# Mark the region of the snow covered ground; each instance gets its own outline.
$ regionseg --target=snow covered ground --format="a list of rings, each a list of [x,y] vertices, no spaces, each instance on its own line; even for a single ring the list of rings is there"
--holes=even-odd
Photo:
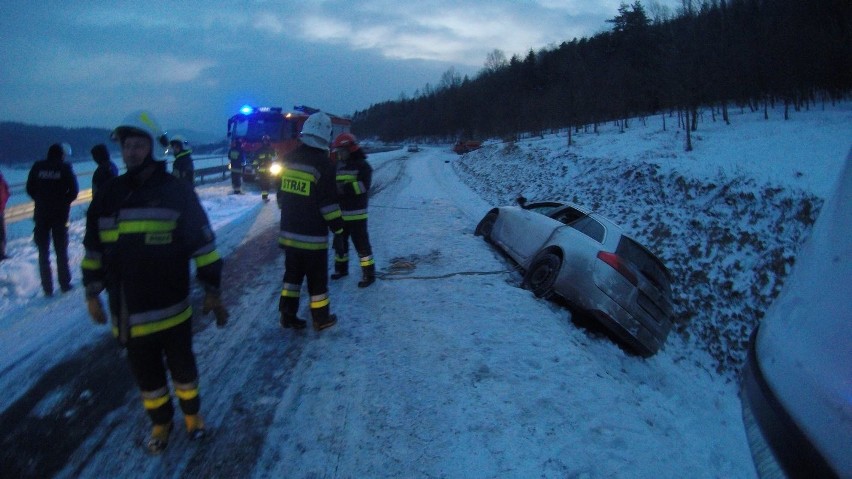
[[[105,327],[93,326],[85,312],[81,288],[53,298],[42,297],[28,220],[11,226],[10,259],[0,264],[0,386],[8,394],[0,418],[0,477],[467,477],[638,477],[751,478],[754,474],[742,424],[735,372],[749,320],[746,315],[767,305],[797,251],[852,146],[852,106],[845,104],[795,113],[787,123],[777,114],[767,122],[757,113],[734,114],[732,127],[706,120],[698,128],[695,152],[683,153],[683,139],[670,120],[664,133],[661,119],[634,120],[625,133],[603,124],[599,134],[579,132],[568,149],[564,133],[489,145],[462,158],[437,145],[412,154],[401,150],[369,156],[375,171],[369,225],[381,280],[368,289],[356,288],[357,274],[331,284],[331,306],[341,321],[322,333],[281,330],[276,319],[283,261],[275,243],[277,207],[261,203],[258,194],[232,196],[226,182],[198,187],[226,259],[225,298],[233,317],[227,328],[216,329],[208,317],[194,317],[202,388],[202,409],[214,433],[201,444],[189,444],[178,430],[163,456],[151,458],[140,448],[149,427],[121,354]],[[675,274],[681,324],[662,352],[646,360],[627,354],[601,333],[573,324],[569,311],[519,288],[520,275],[472,231],[490,206],[512,202],[518,193],[533,199],[563,199],[593,207],[628,228],[662,257]],[[80,270],[83,205],[72,213],[70,256],[74,273]],[[779,254],[783,269],[763,258]]]

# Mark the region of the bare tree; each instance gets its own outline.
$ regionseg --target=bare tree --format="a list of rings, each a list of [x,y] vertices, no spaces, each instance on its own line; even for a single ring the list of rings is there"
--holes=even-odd
[[[439,85],[439,89],[448,89],[454,87],[460,86],[462,83],[462,79],[460,74],[456,71],[455,67],[451,67],[441,75],[441,79]]]
[[[495,49],[487,54],[484,66],[484,71],[490,73],[496,72],[502,68],[506,67],[509,63],[503,51],[499,49]]]

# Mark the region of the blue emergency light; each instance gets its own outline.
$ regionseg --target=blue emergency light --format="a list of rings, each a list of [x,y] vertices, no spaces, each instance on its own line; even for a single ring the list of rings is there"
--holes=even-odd
[[[254,108],[248,105],[244,105],[244,106],[240,108],[240,113],[244,114],[245,115],[251,114],[254,110]]]

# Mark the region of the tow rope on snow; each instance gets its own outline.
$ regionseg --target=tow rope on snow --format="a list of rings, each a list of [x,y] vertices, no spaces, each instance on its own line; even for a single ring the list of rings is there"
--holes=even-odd
[[[507,270],[489,271],[470,271],[454,272],[441,275],[429,276],[406,276],[413,272],[416,267],[416,263],[409,261],[397,261],[390,264],[389,272],[376,274],[377,277],[384,280],[403,280],[408,279],[413,280],[418,279],[422,280],[437,279],[443,279],[459,275],[489,275],[509,273],[519,270],[519,266]]]

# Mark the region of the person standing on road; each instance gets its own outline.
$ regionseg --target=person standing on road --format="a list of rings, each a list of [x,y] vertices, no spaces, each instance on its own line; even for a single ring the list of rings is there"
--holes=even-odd
[[[276,156],[276,152],[271,143],[269,135],[264,135],[262,139],[262,145],[256,154],[254,163],[256,176],[261,192],[262,200],[265,202],[269,201],[268,197],[270,188],[272,187],[270,175],[270,168]]]
[[[349,260],[348,255],[350,236],[358,254],[362,273],[362,280],[358,282],[359,287],[369,287],[375,280],[375,264],[369,239],[367,224],[367,211],[369,191],[371,185],[372,169],[354,135],[350,133],[340,133],[332,143],[332,149],[337,158],[336,175],[337,191],[344,224],[344,233],[335,236],[333,243],[335,251],[334,266],[335,271],[330,278],[334,280],[347,276]]]
[[[200,411],[199,380],[196,360],[192,347],[190,284],[191,261],[195,262],[196,276],[206,292],[202,310],[204,314],[214,311],[217,326],[225,326],[229,315],[220,299],[220,286],[223,263],[216,248],[214,235],[207,216],[192,186],[168,173],[163,158],[166,137],[148,112],[135,112],[113,131],[113,138],[120,143],[127,172],[105,184],[88,209],[84,239],[85,257],[82,266],[88,312],[95,323],[106,324],[107,316],[100,298],[100,291],[107,290],[113,333],[126,349],[129,366],[141,392],[143,406],[153,425],[146,447],[151,454],[158,454],[168,445],[174,411],[167,376],[168,372],[190,439],[196,440],[204,436],[205,426]]]
[[[194,187],[194,167],[191,155],[191,149],[188,148],[188,141],[184,139],[181,135],[176,135],[168,142],[175,160],[173,166],[173,175],[185,181]]]
[[[343,232],[343,222],[336,195],[334,167],[330,160],[328,149],[332,132],[331,119],[324,113],[318,112],[311,115],[304,123],[300,138],[302,144],[286,157],[280,183],[276,195],[281,213],[279,243],[285,254],[285,268],[279,306],[281,326],[285,328],[304,329],[307,322],[297,317],[302,282],[306,277],[313,327],[317,331],[333,326],[337,321],[336,315],[330,313],[330,304],[328,290],[328,231],[338,234]]]
[[[26,185],[27,194],[34,200],[34,241],[38,249],[40,278],[44,293],[48,296],[53,296],[53,281],[50,260],[50,244],[52,240],[56,257],[58,282],[63,293],[72,290],[71,275],[68,262],[68,233],[70,205],[78,197],[79,185],[71,164],[64,161],[66,156],[70,154],[70,147],[56,143],[50,146],[45,160],[36,161],[30,171]]]
[[[237,141],[232,149],[230,149],[228,155],[231,174],[231,182],[233,190],[233,194],[243,194],[241,188],[242,182],[243,168],[245,165],[245,155],[243,151],[241,142]]]
[[[0,261],[7,259],[6,250],[6,239],[5,216],[5,208],[9,198],[11,196],[8,184],[0,171]]]
[[[90,152],[94,161],[98,165],[92,177],[92,196],[94,196],[103,184],[109,180],[118,176],[118,169],[114,162],[111,161],[110,154],[105,144],[98,144],[91,148]]]

